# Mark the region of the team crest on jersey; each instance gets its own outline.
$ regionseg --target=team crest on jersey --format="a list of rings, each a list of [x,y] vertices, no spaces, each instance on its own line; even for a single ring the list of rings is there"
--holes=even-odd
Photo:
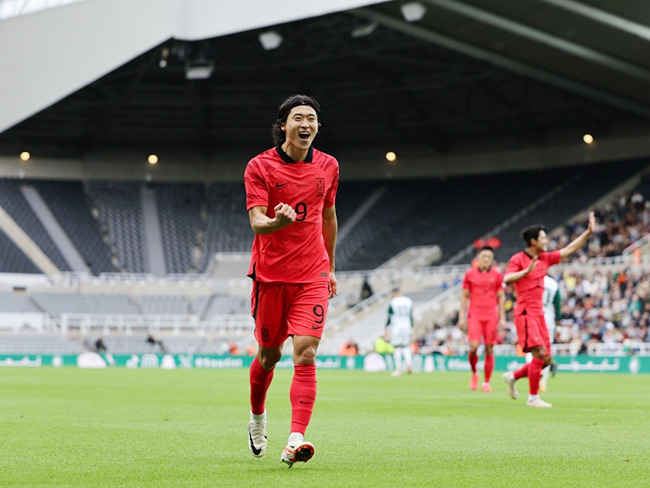
[[[324,178],[316,178],[317,196],[323,196],[325,192],[325,183]]]

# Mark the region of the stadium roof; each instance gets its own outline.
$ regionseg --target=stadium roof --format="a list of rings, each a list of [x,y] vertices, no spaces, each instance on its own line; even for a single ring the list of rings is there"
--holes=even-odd
[[[387,2],[203,40],[170,39],[0,134],[0,154],[14,154],[28,146],[32,152],[54,157],[81,158],[115,149],[181,152],[208,160],[221,153],[242,150],[248,154],[270,146],[270,129],[278,104],[290,93],[306,93],[315,96],[324,108],[318,146],[335,154],[357,148],[370,151],[398,150],[414,156],[438,156],[502,148],[537,147],[557,140],[580,139],[586,131],[598,137],[647,133],[650,121],[650,3],[640,0],[613,2],[608,0],[426,0]],[[280,43],[276,48],[264,49],[260,36],[265,33]]]

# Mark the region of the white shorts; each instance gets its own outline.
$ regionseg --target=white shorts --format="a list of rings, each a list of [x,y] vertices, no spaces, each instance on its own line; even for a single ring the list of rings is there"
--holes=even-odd
[[[410,343],[411,327],[398,327],[396,328],[391,328],[391,338],[390,343],[395,347],[407,347]]]

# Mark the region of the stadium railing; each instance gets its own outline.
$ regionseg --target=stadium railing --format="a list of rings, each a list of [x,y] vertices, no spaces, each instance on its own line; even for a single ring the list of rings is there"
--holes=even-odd
[[[621,343],[592,343],[587,346],[587,351],[589,356],[629,356],[627,355],[637,354],[641,356],[650,356],[650,343],[637,341],[628,341]]]
[[[252,334],[254,327],[254,322],[251,316],[247,314],[215,315],[208,320],[200,321],[198,315],[130,315],[108,314],[62,314],[57,325],[60,332],[65,334],[78,332],[83,335],[93,332],[100,332],[104,334],[109,334],[113,333],[130,335],[134,332],[163,333],[178,335],[185,333],[202,335],[211,334],[222,336],[238,336]]]

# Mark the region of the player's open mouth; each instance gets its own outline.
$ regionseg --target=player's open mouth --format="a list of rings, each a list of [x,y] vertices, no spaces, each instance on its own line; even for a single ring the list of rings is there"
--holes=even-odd
[[[299,133],[299,137],[303,140],[305,141],[309,139],[310,135],[310,133],[306,132],[301,132],[303,133]]]

